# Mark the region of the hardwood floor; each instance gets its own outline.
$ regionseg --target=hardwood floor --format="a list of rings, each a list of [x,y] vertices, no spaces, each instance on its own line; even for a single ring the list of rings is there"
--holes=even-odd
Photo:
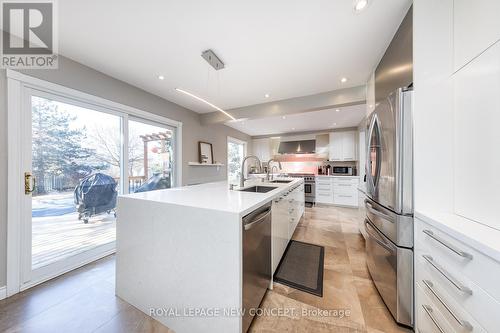
[[[298,226],[293,239],[325,246],[324,297],[318,297],[276,283],[273,290],[267,292],[262,304],[263,309],[279,308],[289,310],[287,315],[257,317],[250,328],[250,332],[363,332],[374,333],[411,332],[396,325],[377,292],[367,272],[364,253],[364,241],[358,230],[358,219],[362,218],[356,209],[317,206],[306,210],[306,216]],[[115,256],[110,256],[4,300],[0,301],[0,332],[103,332],[173,332],[114,295]],[[327,317],[321,310],[330,310]]]

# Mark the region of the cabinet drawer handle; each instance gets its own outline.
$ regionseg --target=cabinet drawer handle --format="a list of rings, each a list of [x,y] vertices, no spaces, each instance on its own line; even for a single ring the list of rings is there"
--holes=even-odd
[[[424,233],[436,241],[456,254],[464,258],[471,260],[473,259],[473,255],[459,249],[453,245],[449,243],[440,237],[435,235],[433,231],[425,229],[423,232]]]
[[[452,284],[460,291],[467,294],[472,295],[472,290],[469,288],[463,285],[448,273],[446,270],[436,263],[432,257],[428,255],[422,255],[423,258],[430,264],[441,274]]]
[[[472,331],[473,327],[468,321],[462,320],[457,316],[454,312],[436,291],[434,290],[432,281],[426,280],[421,280],[424,284],[438,300],[457,322],[463,328],[468,331]]]
[[[426,313],[439,331],[441,333],[445,333],[445,332],[442,328],[433,314],[433,310],[431,306],[427,305],[422,305],[423,308]]]
[[[346,187],[351,187],[351,184],[340,183],[337,183],[334,185]]]
[[[318,193],[318,195],[323,196],[330,196],[330,194]]]
[[[351,198],[354,196],[348,195],[338,195],[340,197],[347,198]]]

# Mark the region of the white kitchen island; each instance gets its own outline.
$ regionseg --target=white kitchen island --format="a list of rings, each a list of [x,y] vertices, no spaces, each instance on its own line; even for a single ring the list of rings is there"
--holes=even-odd
[[[273,202],[273,208],[281,202],[297,202],[299,209],[289,208],[290,214],[300,214],[286,220],[293,222],[287,224],[287,242],[303,213],[303,179],[294,179],[289,183],[262,184],[257,179],[258,185],[277,187],[268,193],[241,192],[229,189],[227,182],[220,182],[119,196],[118,200],[116,282],[116,292],[118,296],[177,332],[242,332],[243,273],[243,234],[242,221],[243,217],[269,202]],[[273,262],[281,257],[283,248],[282,231],[278,235],[275,230],[285,220],[274,213],[272,239],[281,253],[273,251]],[[294,188],[292,199],[279,200],[290,194]],[[296,194],[302,190],[302,199]],[[248,181],[246,187],[255,185]],[[281,241],[274,242],[275,237]]]

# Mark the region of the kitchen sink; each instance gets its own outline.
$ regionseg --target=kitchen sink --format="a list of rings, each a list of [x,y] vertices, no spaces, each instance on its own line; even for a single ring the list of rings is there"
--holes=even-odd
[[[270,183],[289,183],[293,181],[294,180],[274,180],[270,181]]]
[[[247,192],[262,193],[266,193],[273,190],[277,188],[278,187],[266,186],[253,186],[251,187],[239,190],[240,191]]]

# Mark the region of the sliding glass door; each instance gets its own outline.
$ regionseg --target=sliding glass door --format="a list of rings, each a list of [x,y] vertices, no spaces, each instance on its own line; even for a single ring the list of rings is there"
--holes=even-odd
[[[28,287],[113,252],[115,247],[117,214],[116,207],[118,195],[170,188],[175,185],[176,129],[162,123],[131,117],[126,113],[32,89],[26,89],[25,130],[23,157],[24,183],[22,248],[21,283]]]
[[[139,119],[129,119],[128,133],[129,135],[128,146],[128,189],[129,193],[133,193],[149,191],[169,188],[175,185],[174,167],[175,128]]]
[[[83,106],[59,100],[41,92],[35,92],[30,96],[31,112],[31,172],[25,173],[26,194],[31,194],[31,266],[24,276],[28,280],[41,278],[50,272],[64,270],[65,266],[86,259],[91,255],[112,250],[115,242],[116,200],[121,191],[119,184],[121,172],[121,127],[122,117]]]

